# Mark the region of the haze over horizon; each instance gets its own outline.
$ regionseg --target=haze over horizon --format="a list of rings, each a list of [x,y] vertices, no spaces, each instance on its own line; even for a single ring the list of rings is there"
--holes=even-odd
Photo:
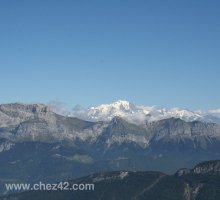
[[[219,58],[220,52],[220,2],[215,0],[210,3],[204,0],[178,2],[169,0],[165,1],[119,1],[103,2],[98,0],[92,1],[75,1],[65,0],[61,2],[57,0],[40,1],[14,0],[10,1],[2,0],[0,4],[0,53],[1,57],[0,61],[1,71],[0,86],[1,94],[0,103],[20,102],[27,103],[33,103],[37,102],[46,103],[55,100],[66,103],[67,107],[71,108],[75,105],[79,104],[85,107],[114,102],[121,98],[138,105],[186,108],[192,110],[210,110],[220,108],[219,78],[220,70],[220,62]]]

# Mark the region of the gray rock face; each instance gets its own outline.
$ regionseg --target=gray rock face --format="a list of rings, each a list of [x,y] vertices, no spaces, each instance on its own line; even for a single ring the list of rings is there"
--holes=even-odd
[[[37,116],[40,118],[44,118],[46,121],[46,119],[51,120],[52,115],[50,114],[52,113],[47,106],[46,106],[42,104],[32,104],[28,105],[24,104],[15,103],[13,104],[4,104],[0,105],[0,127],[4,127],[14,125],[16,125],[27,120],[35,118]]]
[[[53,140],[58,141],[65,139],[70,140],[80,139],[81,140],[86,140],[90,138],[92,141],[92,137],[99,135],[104,126],[102,123],[96,123],[88,122],[74,118],[69,118],[62,116],[58,115],[50,110],[47,106],[41,104],[25,105],[16,103],[14,104],[6,104],[0,106],[0,137],[16,140],[35,141],[47,141],[52,142]]]
[[[176,137],[183,138],[193,138],[199,136],[220,137],[220,125],[218,124],[210,123],[206,123],[197,121],[191,122],[186,122],[180,119],[172,118],[168,119],[167,119],[151,123],[147,125],[147,128],[155,138],[157,140],[159,140],[163,138],[169,138],[171,139]]]
[[[173,118],[161,120],[143,125],[138,125],[132,124],[118,117],[113,118],[110,122],[91,122],[85,121],[75,118],[61,116],[53,112],[46,106],[42,104],[33,104],[29,105],[14,103],[16,104],[6,104],[0,105],[0,137],[14,140],[37,141],[45,141],[49,142],[67,140],[75,141],[77,140],[86,141],[89,143],[94,143],[99,141],[103,144],[106,144],[108,147],[116,143],[118,144],[127,143],[135,143],[143,148],[152,147],[165,143],[173,143],[177,144],[181,143],[189,145],[190,142],[191,147],[195,148],[199,147],[205,149],[214,142],[220,141],[220,125],[218,124],[201,122],[197,121],[193,122],[186,122],[180,119]]]
[[[143,148],[145,148],[148,146],[149,142],[149,137],[148,137],[146,129],[144,127],[138,126],[134,124],[129,123],[123,119],[122,119],[119,117],[115,117],[108,123],[107,127],[103,130],[102,135],[98,138],[97,139],[105,142],[107,145],[107,147],[109,147],[115,143],[119,144],[132,142],[137,144]]]
[[[183,176],[184,176],[191,173],[191,170],[186,168],[181,168],[183,169],[179,169],[176,173],[176,175],[180,177]]]
[[[191,122],[186,122],[180,119],[172,118],[147,124],[147,130],[150,136],[150,143],[153,149],[160,149],[167,148],[165,149],[175,150],[180,149],[184,151],[190,151],[198,149],[205,150],[211,150],[218,151],[220,150],[219,146],[220,142],[220,125],[218,124],[201,122],[197,121]]]
[[[209,162],[209,161],[198,164],[192,171],[194,174],[213,174],[220,173],[220,161],[218,160],[216,161]]]
[[[190,174],[192,175],[196,175],[213,174],[220,174],[220,160],[217,160],[213,161],[206,161],[198,164],[192,169],[183,168],[178,170],[176,173],[176,176],[180,177],[185,176]]]
[[[9,151],[12,147],[13,149],[13,147],[15,144],[11,142],[7,141],[6,141],[2,143],[0,143],[0,153],[5,151]]]

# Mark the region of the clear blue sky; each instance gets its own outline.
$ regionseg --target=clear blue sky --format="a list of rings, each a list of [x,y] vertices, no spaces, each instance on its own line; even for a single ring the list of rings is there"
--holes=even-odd
[[[158,105],[170,107],[177,106],[192,109],[210,109],[220,107],[220,0],[163,0],[159,1],[155,0],[62,0],[0,0],[0,103],[13,102],[17,101],[26,103],[37,102],[45,103],[55,99],[65,102],[70,106],[77,104],[88,106],[111,102],[121,98],[138,104],[153,105]]]

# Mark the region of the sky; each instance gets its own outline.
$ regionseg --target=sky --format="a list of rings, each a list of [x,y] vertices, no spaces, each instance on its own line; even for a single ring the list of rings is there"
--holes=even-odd
[[[155,105],[169,107],[181,107],[195,110],[200,109],[206,110],[220,108],[220,94],[219,90],[220,80],[220,0],[214,0],[122,0],[58,0],[0,0],[0,103],[18,102],[29,103],[34,103],[38,102],[47,103],[54,100],[64,102],[69,106],[80,104],[84,106],[98,105],[102,103],[110,103],[120,99],[126,100],[141,105]]]

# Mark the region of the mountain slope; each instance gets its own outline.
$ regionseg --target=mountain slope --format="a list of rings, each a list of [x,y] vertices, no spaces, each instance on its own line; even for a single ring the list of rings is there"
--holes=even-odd
[[[159,150],[165,148],[173,150],[180,150],[183,152],[185,151],[202,150],[219,151],[220,149],[217,144],[220,139],[220,127],[218,124],[210,123],[206,123],[197,121],[191,122],[186,122],[180,119],[173,118],[167,119],[151,123],[147,125],[147,130],[151,133],[152,137],[150,141],[151,146]]]
[[[102,123],[95,123],[82,120],[76,118],[66,117],[57,114],[51,111],[47,106],[40,104],[27,105],[15,103],[16,104],[5,104],[0,106],[0,137],[5,138],[12,140],[29,141],[43,141],[49,142],[53,141],[66,140],[72,141],[77,139],[84,140],[90,139],[93,137],[95,137],[101,133],[103,128],[105,125]]]
[[[220,161],[210,161],[199,164],[192,169],[179,169],[175,175],[168,175],[158,172],[130,172],[126,171],[114,172],[108,172],[89,176],[72,181],[70,181],[70,186],[74,183],[85,183],[94,184],[95,188],[94,191],[44,191],[26,192],[0,198],[6,200],[15,198],[18,200],[23,200],[30,199],[35,200],[54,199],[58,200],[63,199],[67,200],[70,199],[76,199],[80,200],[85,199],[97,200],[95,199],[106,200],[110,199],[121,200],[140,200],[144,199],[153,200],[167,200],[165,199],[174,200],[208,200],[212,199],[216,200],[220,198]]]
[[[181,167],[192,167],[194,164],[204,160],[220,159],[220,124],[200,122],[198,121],[188,122],[175,118],[164,119],[159,121],[149,122],[145,124],[134,124],[129,122],[123,118],[115,117],[112,120],[104,122],[90,122],[71,117],[67,117],[59,115],[51,111],[47,106],[39,104],[30,105],[18,104],[9,104],[0,106],[1,117],[0,134],[0,180],[3,184],[7,181],[11,182],[15,180],[19,182],[46,180],[44,181],[53,182],[66,179],[75,178],[97,172],[121,170],[136,171],[155,170],[168,173],[172,173]]]

